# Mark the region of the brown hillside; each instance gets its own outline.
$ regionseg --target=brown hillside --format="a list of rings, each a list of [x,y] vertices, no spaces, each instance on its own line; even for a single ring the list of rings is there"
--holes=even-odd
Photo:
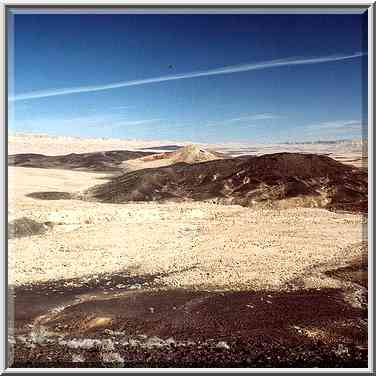
[[[84,198],[104,202],[122,203],[127,201],[200,200],[213,200],[217,202],[247,206],[309,206],[324,207],[330,209],[354,211],[367,211],[367,173],[352,166],[345,165],[328,157],[314,154],[282,153],[268,155],[216,160],[196,164],[180,163],[171,166],[140,170],[123,174],[102,185],[95,186],[85,192]]]
[[[81,153],[79,154],[73,153],[65,155],[52,156],[48,156],[40,154],[18,154],[8,156],[8,165],[25,167],[44,168],[67,169],[74,170],[107,172],[108,171],[119,171],[123,170],[122,162],[125,161],[142,157],[153,153],[149,152],[133,151],[120,150],[118,151],[110,151],[86,153]]]

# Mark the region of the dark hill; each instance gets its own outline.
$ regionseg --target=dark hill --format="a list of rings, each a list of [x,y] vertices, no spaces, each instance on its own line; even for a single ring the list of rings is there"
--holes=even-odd
[[[16,166],[40,168],[48,168],[77,170],[88,171],[108,172],[115,171],[122,171],[121,162],[142,157],[155,153],[136,151],[121,151],[110,151],[86,153],[76,154],[74,153],[66,155],[52,156],[48,156],[40,154],[18,154],[8,156],[8,165]]]
[[[305,206],[318,206],[336,210],[359,211],[367,211],[367,173],[352,166],[345,165],[326,156],[312,154],[279,153],[256,157],[251,156],[210,161],[196,164],[179,163],[171,166],[140,170],[123,174],[102,185],[95,186],[86,191],[84,198],[103,202],[122,203],[129,201],[198,200],[213,200],[218,202],[248,206],[264,205],[269,206],[279,205],[284,202],[284,207]]]
[[[14,220],[8,224],[8,235],[10,239],[24,237],[34,235],[39,235],[45,233],[48,229],[52,227],[53,224],[49,222],[41,223],[35,221],[27,217],[23,217],[18,219]]]
[[[182,146],[178,145],[166,145],[164,146],[160,146],[152,147],[142,148],[139,150],[147,150],[151,151],[158,150],[164,151],[165,150],[174,151],[180,148],[182,148]]]

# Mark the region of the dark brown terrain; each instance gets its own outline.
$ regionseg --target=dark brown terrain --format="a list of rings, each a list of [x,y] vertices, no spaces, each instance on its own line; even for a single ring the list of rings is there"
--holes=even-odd
[[[72,153],[67,155],[49,156],[34,153],[12,155],[8,156],[8,165],[13,166],[26,167],[63,169],[87,171],[107,172],[120,171],[125,169],[121,167],[121,163],[128,160],[143,157],[155,153],[140,151],[131,151],[119,150],[117,151],[110,151],[86,153],[79,153],[81,154]]]
[[[15,330],[17,334],[12,352],[15,356],[14,367],[249,367],[299,367],[303,368],[320,367],[366,367],[368,357],[366,292],[362,295],[361,304],[354,306],[344,299],[344,291],[340,289],[313,289],[284,292],[257,291],[215,292],[183,289],[167,290],[155,283],[156,276],[151,275],[132,277],[119,273],[103,276],[97,281],[83,284],[78,281],[61,281],[29,286],[20,286],[14,290],[15,302]],[[363,283],[354,277],[353,283]]]
[[[340,210],[366,212],[368,203],[367,194],[367,173],[353,166],[345,165],[326,156],[311,154],[285,153],[277,153],[256,157],[252,156],[218,160],[192,164],[178,163],[170,166],[139,170],[123,174],[114,178],[108,183],[91,188],[86,191],[86,198],[103,202],[121,203],[129,201],[151,201],[212,200],[227,204],[237,204],[251,207],[258,204],[273,205],[279,201],[299,198],[299,201],[290,201],[286,204],[291,207],[298,206],[316,206],[336,210]]]
[[[179,150],[177,149],[184,147],[180,145],[162,145],[164,146],[159,146],[151,147],[141,148],[140,150],[148,151],[155,150],[160,150],[164,151],[164,150],[168,151],[172,151]]]

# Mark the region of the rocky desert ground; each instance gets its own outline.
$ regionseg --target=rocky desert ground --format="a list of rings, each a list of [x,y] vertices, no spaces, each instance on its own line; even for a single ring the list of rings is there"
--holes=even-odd
[[[10,329],[11,356],[15,367],[89,367],[366,367],[368,357],[367,334],[367,178],[364,145],[358,142],[324,145],[208,145],[190,146],[186,143],[115,140],[86,140],[22,134],[9,137],[9,173],[8,250],[12,321]]]

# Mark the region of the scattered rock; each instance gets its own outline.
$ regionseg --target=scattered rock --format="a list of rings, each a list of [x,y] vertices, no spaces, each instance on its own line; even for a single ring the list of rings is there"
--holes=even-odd
[[[82,354],[73,354],[72,357],[72,362],[77,363],[85,362],[85,359]]]
[[[224,341],[219,341],[216,346],[217,348],[226,349],[226,350],[230,349],[230,346]]]
[[[8,224],[8,235],[9,239],[25,237],[35,235],[39,235],[43,234],[53,227],[53,224],[50,222],[40,223],[36,221],[26,217],[21,217],[23,218],[16,219],[12,221]]]

